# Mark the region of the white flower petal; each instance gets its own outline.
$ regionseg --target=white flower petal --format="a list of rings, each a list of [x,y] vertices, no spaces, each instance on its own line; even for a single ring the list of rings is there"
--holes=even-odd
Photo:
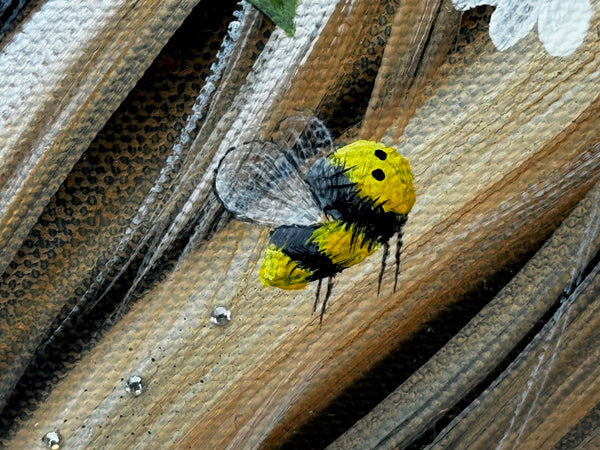
[[[464,11],[483,5],[487,5],[496,6],[499,0],[451,0],[455,8],[460,11]]]
[[[498,50],[506,50],[526,35],[533,27],[537,21],[542,1],[538,0],[507,0],[498,3],[497,9],[493,13],[491,17],[489,31],[492,41]]]
[[[540,12],[538,24],[539,37],[548,53],[554,56],[566,56],[574,52],[583,41],[587,33],[591,16],[591,9],[589,0],[547,0]]]

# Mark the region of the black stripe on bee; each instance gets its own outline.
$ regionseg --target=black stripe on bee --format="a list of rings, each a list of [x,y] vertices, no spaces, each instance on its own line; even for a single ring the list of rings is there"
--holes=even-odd
[[[312,272],[311,279],[314,280],[334,275],[342,271],[344,267],[334,264],[328,256],[323,253],[315,243],[311,241],[314,232],[321,225],[315,225],[311,226],[282,226],[277,228],[271,233],[270,242],[280,249],[284,254],[297,263],[299,267]]]
[[[353,225],[355,232],[364,234],[367,239],[375,243],[382,244],[386,242],[396,233],[400,231],[407,219],[406,215],[401,215],[391,212],[386,212],[381,205],[377,204],[378,199],[371,199],[360,196],[355,185],[346,175],[348,168],[341,168],[332,164],[328,158],[321,158],[314,163],[307,174],[307,181],[320,207],[329,217]]]

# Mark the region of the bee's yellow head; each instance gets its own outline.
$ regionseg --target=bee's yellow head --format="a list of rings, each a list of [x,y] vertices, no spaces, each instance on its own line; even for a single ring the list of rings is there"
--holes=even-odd
[[[408,214],[415,202],[415,193],[413,183],[413,178],[408,160],[400,155],[395,149],[373,141],[360,140],[341,148],[329,156],[331,163],[347,170],[345,174],[356,186],[359,196],[372,202],[382,207],[384,211],[399,214]]]

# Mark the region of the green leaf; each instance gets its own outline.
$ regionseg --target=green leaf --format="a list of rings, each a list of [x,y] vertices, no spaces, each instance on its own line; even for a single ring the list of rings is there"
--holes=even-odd
[[[295,30],[294,20],[297,3],[298,0],[246,0],[268,17],[278,26],[282,28],[286,33],[290,37],[294,36]]]

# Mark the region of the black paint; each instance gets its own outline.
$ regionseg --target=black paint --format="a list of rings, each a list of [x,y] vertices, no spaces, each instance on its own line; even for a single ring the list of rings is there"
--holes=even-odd
[[[372,171],[372,176],[378,181],[383,181],[385,178],[385,173],[380,169],[376,169]]]
[[[377,158],[381,160],[386,160],[387,156],[387,153],[384,151],[380,149],[376,149],[374,153]]]
[[[346,175],[350,168],[336,166],[327,158],[321,158],[312,165],[307,174],[307,181],[318,204],[331,219],[341,221],[343,226],[353,233],[352,244],[361,234],[369,249],[382,245],[387,247],[389,239],[395,234],[400,233],[406,220],[406,216],[384,211],[381,205],[375,205],[376,199],[362,198],[358,193],[355,186]],[[334,263],[311,239],[314,233],[322,224],[306,226],[280,226],[272,232],[270,241],[301,268],[312,273],[308,281],[320,280],[326,277],[331,277],[342,271],[345,267]]]

